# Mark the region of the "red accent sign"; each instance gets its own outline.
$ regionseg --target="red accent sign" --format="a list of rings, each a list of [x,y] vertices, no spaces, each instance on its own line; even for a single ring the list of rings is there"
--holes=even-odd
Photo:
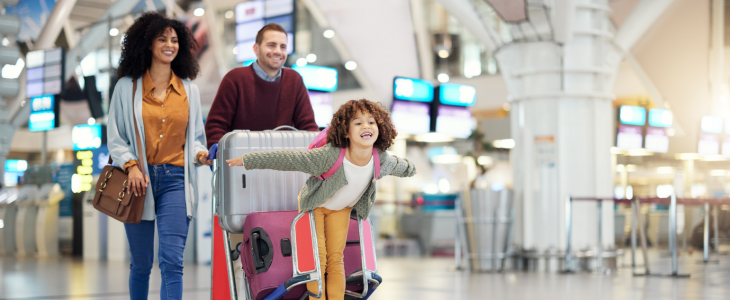
[[[214,216],[213,221],[213,241],[212,270],[212,300],[230,300],[231,298],[228,282],[228,271],[225,258],[226,252],[223,241],[223,233],[218,221],[218,216]]]
[[[297,257],[297,267],[300,272],[307,272],[315,270],[314,248],[311,230],[309,212],[307,212],[297,221],[295,226]]]

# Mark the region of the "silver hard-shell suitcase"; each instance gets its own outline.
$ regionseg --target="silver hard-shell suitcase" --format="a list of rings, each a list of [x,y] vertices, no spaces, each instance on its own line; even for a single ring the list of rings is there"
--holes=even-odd
[[[239,157],[246,153],[264,151],[287,150],[306,151],[309,145],[319,132],[303,131],[279,131],[280,128],[294,128],[283,126],[273,130],[261,131],[238,130],[230,132],[223,136],[218,143],[216,164],[217,169],[214,175],[214,193],[217,200],[216,214],[219,218],[219,224],[225,230],[231,233],[242,233],[245,219],[248,214],[254,212],[298,210],[297,197],[305,182],[311,175],[300,172],[286,172],[270,170],[247,170],[243,167],[229,167],[225,160]]]

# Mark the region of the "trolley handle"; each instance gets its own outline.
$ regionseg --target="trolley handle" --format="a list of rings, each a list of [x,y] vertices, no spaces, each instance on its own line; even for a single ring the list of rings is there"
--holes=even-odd
[[[283,126],[279,126],[273,129],[272,131],[279,131],[283,129],[288,129],[292,131],[299,131],[298,129],[292,126],[286,125],[281,125]]]

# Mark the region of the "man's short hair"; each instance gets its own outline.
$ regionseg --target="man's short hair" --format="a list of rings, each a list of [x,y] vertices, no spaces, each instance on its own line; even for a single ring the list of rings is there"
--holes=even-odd
[[[287,33],[283,27],[278,24],[274,23],[269,23],[263,27],[259,30],[256,36],[256,44],[260,45],[263,41],[264,33],[267,31],[271,30],[281,32],[287,35]]]

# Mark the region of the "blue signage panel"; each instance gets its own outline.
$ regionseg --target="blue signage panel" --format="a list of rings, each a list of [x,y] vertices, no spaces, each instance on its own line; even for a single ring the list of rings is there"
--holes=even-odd
[[[83,124],[85,125],[77,125],[72,128],[72,136],[73,150],[79,151],[80,150],[86,150],[95,149],[99,148],[102,144],[102,126],[99,124],[89,125]]]
[[[337,70],[333,68],[309,65],[301,66],[296,65],[291,68],[299,73],[302,77],[305,85],[308,90],[315,90],[319,91],[332,92],[337,89],[338,74]]]
[[[649,109],[649,125],[655,127],[671,127],[673,123],[673,115],[671,111],[666,109]]]
[[[701,120],[701,129],[703,132],[712,133],[722,133],[723,129],[723,121],[721,117],[713,116],[703,116]]]
[[[59,184],[61,188],[65,194],[64,198],[60,201],[59,206],[59,216],[64,217],[68,217],[72,216],[73,210],[72,199],[73,195],[71,187],[72,178],[74,171],[73,164],[63,164],[59,166],[53,177],[54,182]]]
[[[41,95],[43,96],[32,97],[30,100],[30,110],[29,127],[30,131],[44,131],[53,129],[56,123],[55,100],[54,95]]]
[[[432,83],[428,81],[419,79],[401,77],[397,77],[394,79],[393,92],[394,99],[421,102],[432,102],[434,98],[434,88]]]
[[[26,160],[8,159],[5,163],[5,171],[8,172],[23,172],[27,170],[28,164]]]
[[[476,101],[476,89],[474,86],[457,84],[451,83],[442,83],[439,87],[439,100],[441,104],[451,105],[458,106],[473,106]]]
[[[646,121],[646,109],[642,107],[622,105],[619,112],[619,118],[621,123],[629,125],[637,125],[641,126],[645,125]]]

